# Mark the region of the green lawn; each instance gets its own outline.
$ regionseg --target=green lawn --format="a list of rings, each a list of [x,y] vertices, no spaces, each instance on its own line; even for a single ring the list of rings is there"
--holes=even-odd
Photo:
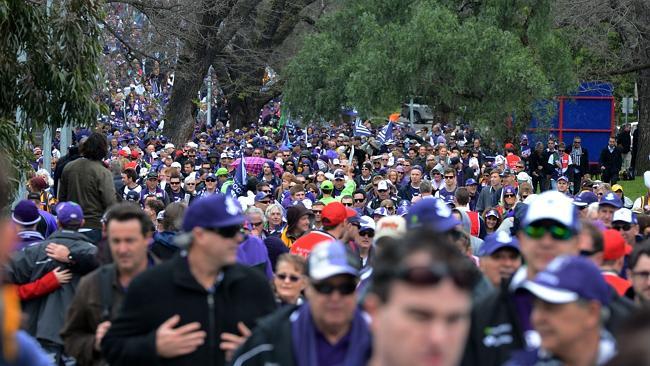
[[[626,196],[633,200],[633,201],[637,198],[645,194],[647,190],[644,184],[643,178],[642,176],[637,178],[633,181],[619,181],[619,183],[623,188],[625,196]]]

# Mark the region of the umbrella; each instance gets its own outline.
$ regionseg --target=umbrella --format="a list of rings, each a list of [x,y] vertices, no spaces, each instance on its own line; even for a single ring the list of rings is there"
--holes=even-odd
[[[248,174],[257,175],[263,171],[263,165],[268,162],[273,168],[273,173],[278,176],[281,176],[283,172],[283,168],[272,160],[260,157],[244,157],[244,163]],[[240,163],[240,158],[237,158],[230,166],[235,167]]]

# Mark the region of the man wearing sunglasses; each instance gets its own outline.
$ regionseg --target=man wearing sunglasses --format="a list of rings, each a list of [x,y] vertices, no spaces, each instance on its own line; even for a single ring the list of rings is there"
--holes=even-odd
[[[556,191],[547,191],[538,195],[529,205],[521,225],[521,231],[517,234],[522,255],[526,265],[520,267],[508,281],[503,281],[500,289],[484,298],[475,305],[472,317],[472,327],[462,365],[502,365],[512,356],[512,352],[519,349],[540,347],[539,334],[531,327],[530,316],[533,302],[533,298],[518,291],[522,287],[526,280],[530,280],[547,267],[552,260],[561,255],[577,255],[579,251],[578,233],[582,230],[576,207],[568,196]],[[605,325],[610,329],[629,313],[629,307],[611,290],[612,304],[610,308],[611,316]]]
[[[359,259],[340,241],[328,241],[316,246],[308,259],[308,268],[309,286],[304,290],[308,301],[297,307],[287,306],[261,321],[253,333],[237,351],[233,361],[234,365],[268,365],[272,364],[285,366],[338,365],[365,365],[370,353],[371,340],[368,324],[357,305],[356,289],[359,273]]]
[[[407,366],[430,365],[456,366],[461,359],[470,326],[470,316],[472,304],[472,291],[479,275],[475,265],[470,261],[445,237],[438,236],[433,232],[416,229],[402,239],[389,242],[382,249],[374,260],[373,279],[364,303],[365,308],[372,317],[373,353],[368,366]]]
[[[236,264],[237,247],[242,239],[241,226],[245,219],[237,200],[222,194],[216,194],[196,201],[187,209],[183,222],[184,239],[188,249],[170,260],[143,273],[130,283],[121,310],[102,342],[102,351],[109,363],[117,365],[150,365],[162,363],[169,365],[224,365],[226,361],[226,352],[220,348],[219,336],[223,333],[237,334],[245,326],[251,329],[257,319],[272,312],[275,307],[274,296],[265,277],[256,270]]]

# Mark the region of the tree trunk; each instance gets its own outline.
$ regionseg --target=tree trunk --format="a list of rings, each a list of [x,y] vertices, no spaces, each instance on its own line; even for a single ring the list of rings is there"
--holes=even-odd
[[[231,128],[239,128],[244,126],[248,126],[252,123],[257,123],[261,110],[266,102],[268,102],[269,98],[260,98],[248,97],[242,98],[234,97],[229,99],[228,108],[230,115],[230,120]]]
[[[172,92],[171,98],[166,112],[163,133],[166,136],[177,146],[181,145],[189,141],[192,135],[194,127],[193,105],[192,101],[196,96],[202,85],[203,81],[202,73],[197,71],[196,73],[185,77],[177,77]]]
[[[637,128],[639,128],[638,141],[638,150],[636,162],[636,174],[641,175],[646,171],[650,170],[650,86],[650,69],[640,70],[638,74],[638,87],[639,99],[638,103],[639,113],[639,122]],[[636,140],[634,143],[637,144]]]

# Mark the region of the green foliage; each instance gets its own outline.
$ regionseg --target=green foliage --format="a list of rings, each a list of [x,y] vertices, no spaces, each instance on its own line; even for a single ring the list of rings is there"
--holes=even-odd
[[[320,32],[306,38],[303,48],[286,69],[285,101],[293,114],[309,118],[336,116],[341,105],[354,106],[368,115],[385,114],[396,109],[410,96],[421,96],[435,108],[443,106],[489,130],[493,135],[504,134],[503,120],[514,112],[519,122],[529,119],[534,101],[565,93],[577,85],[572,56],[562,36],[550,28],[549,1],[493,0],[459,12],[460,1],[446,0],[350,0],[337,12],[318,23]]]
[[[0,150],[10,158],[13,168],[24,173],[26,140],[21,140],[20,135],[26,137],[31,128],[49,125],[56,128],[68,122],[78,125],[93,125],[100,108],[93,98],[101,75],[98,65],[102,44],[98,19],[100,15],[99,3],[93,0],[73,0],[63,1],[53,0],[50,9],[45,3],[17,0],[0,0],[0,82],[3,86],[0,90]],[[16,121],[17,109],[23,117],[20,121]]]

